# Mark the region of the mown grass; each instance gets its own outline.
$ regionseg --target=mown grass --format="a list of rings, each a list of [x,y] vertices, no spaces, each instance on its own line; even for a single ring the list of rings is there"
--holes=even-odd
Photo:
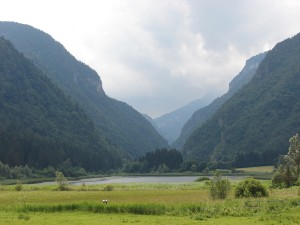
[[[0,186],[0,224],[92,224],[122,224],[126,223],[141,224],[253,224],[296,224],[295,221],[300,221],[300,199],[297,195],[297,188],[283,189],[269,189],[270,197],[255,199],[237,199],[233,198],[234,181],[232,190],[227,200],[212,200],[209,196],[207,188],[204,182],[194,182],[196,183],[178,184],[111,184],[112,189],[105,191],[105,185],[93,185],[71,186],[69,191],[55,191],[56,185],[23,185],[22,191],[17,192],[13,186]],[[102,203],[103,198],[110,202],[106,205]],[[264,181],[263,184],[269,187],[270,181]]]
[[[256,167],[252,167],[240,168],[237,169],[235,170],[243,172],[248,173],[272,173],[274,169],[274,166],[260,166]]]

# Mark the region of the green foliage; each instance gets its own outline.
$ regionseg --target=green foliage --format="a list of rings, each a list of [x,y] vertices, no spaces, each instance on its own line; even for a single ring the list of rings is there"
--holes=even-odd
[[[120,153],[114,146],[110,145],[95,127],[93,123],[81,108],[68,97],[28,60],[21,54],[14,49],[10,42],[0,38],[0,118],[1,122],[0,133],[0,156],[2,163],[6,164],[14,168],[14,173],[8,174],[7,169],[0,165],[0,170],[4,171],[6,177],[10,176],[19,178],[24,171],[25,176],[30,176],[30,171],[25,172],[27,163],[30,167],[44,168],[50,165],[56,167],[62,164],[69,158],[73,167],[83,167],[90,171],[97,171],[118,168],[121,164],[121,157]]]
[[[262,185],[261,182],[251,177],[249,177],[242,181],[238,183],[238,184],[235,190],[235,197],[238,198],[247,197],[245,198],[254,197],[264,197],[268,196],[268,193],[265,186]]]
[[[280,160],[278,164],[279,165],[276,171],[273,176],[272,181],[273,187],[289,187],[297,184],[297,181],[300,177],[299,171],[300,163],[300,144],[299,135],[297,134],[292,137],[291,137],[289,141],[290,145],[288,149],[288,153],[280,158]]]
[[[288,154],[286,155],[287,159],[292,166],[293,166],[295,171],[294,170],[294,175],[299,178],[300,178],[300,143],[299,134],[295,134],[289,141],[290,145],[288,150]]]
[[[22,219],[26,221],[30,219],[30,216],[28,214],[22,213],[18,215],[18,219],[21,220]]]
[[[299,131],[300,123],[299,111],[300,113],[300,81],[299,77],[300,63],[300,34],[293,37],[277,44],[266,56],[259,66],[254,76],[247,85],[243,87],[234,95],[220,107],[218,111],[205,123],[194,132],[186,142],[184,146],[183,155],[185,159],[196,159],[201,162],[209,162],[217,166],[240,167],[266,165],[273,165],[278,158],[288,147],[287,139]]]
[[[211,179],[208,177],[200,177],[196,179],[195,182],[209,181]]]
[[[265,57],[266,53],[261,53],[260,55],[254,56],[247,60],[246,64],[242,71],[230,82],[230,86],[229,91],[225,94],[219,97],[213,101],[208,105],[196,111],[183,127],[181,131],[180,137],[176,140],[172,146],[177,147],[182,147],[187,139],[191,136],[193,132],[211,118],[218,109],[240,89],[252,79],[260,63]]]
[[[149,152],[139,158],[138,161],[134,162],[130,162],[126,165],[124,170],[127,172],[136,172],[140,173],[153,172],[164,173],[172,171],[179,170],[181,165],[183,161],[181,153],[177,150],[175,149],[171,149],[169,150],[164,148],[162,149],[158,149],[153,152]]]
[[[39,69],[56,84],[68,95],[79,104],[78,106],[83,109],[95,126],[106,138],[123,151],[124,155],[136,158],[147,152],[157,148],[168,147],[167,143],[141,114],[125,103],[108,97],[104,92],[100,78],[96,71],[92,69],[84,63],[80,62],[65,49],[61,44],[56,41],[49,35],[39,30],[29,26],[16,23],[0,22],[0,35],[3,35],[15,45],[17,49],[33,62],[35,66]],[[92,151],[96,154],[90,156],[81,157],[90,159],[95,158],[102,159],[98,163],[92,162],[86,164],[94,167],[93,170],[101,170],[107,168],[107,164],[116,161],[119,166],[120,161],[117,156],[121,154],[115,151],[112,153],[102,150],[111,147],[107,142],[107,146],[100,146]],[[92,128],[86,125],[84,126],[77,122],[77,128],[86,127],[88,132]],[[69,110],[69,115],[78,114],[77,110]],[[94,146],[91,142],[91,146],[86,146],[86,150]],[[80,137],[72,139],[73,141],[80,140]],[[49,149],[55,149],[57,146],[53,146]],[[63,125],[75,124],[74,123],[62,124]],[[101,150],[101,155],[96,153]],[[45,125],[45,129],[50,128]],[[109,167],[114,169],[114,166]]]
[[[300,200],[296,195],[295,189],[281,190],[274,190],[269,198],[260,199],[258,198],[231,198],[224,201],[213,201],[208,198],[208,190],[204,188],[200,189],[200,183],[185,183],[185,185],[199,188],[187,191],[186,186],[172,183],[172,189],[159,188],[159,184],[145,184],[150,187],[147,187],[143,184],[114,184],[118,191],[109,192],[100,192],[101,188],[105,185],[86,185],[86,192],[78,186],[71,191],[58,193],[53,191],[53,186],[36,185],[37,189],[33,189],[33,185],[24,185],[24,190],[31,190],[22,192],[26,200],[26,204],[20,204],[20,198],[11,186],[4,186],[1,192],[0,211],[0,224],[21,224],[26,221],[18,221],[17,218],[25,220],[26,215],[30,216],[30,224],[40,224],[42,220],[46,224],[74,224],[74,217],[77,224],[97,224],[101,223],[114,224],[126,223],[143,224],[198,224],[199,222],[194,220],[206,220],[201,223],[208,224],[226,223],[231,224],[298,224],[300,217]],[[109,199],[109,204],[103,204],[101,199]],[[61,220],[52,220],[58,216]],[[246,219],[252,222],[243,223]],[[158,187],[153,191],[152,186]],[[169,221],[175,217],[174,222]],[[113,220],[116,216],[119,220]],[[134,219],[126,221],[130,217]],[[25,214],[19,217],[20,214]]]
[[[113,185],[106,185],[105,187],[104,185],[103,191],[113,191],[114,187]]]
[[[162,163],[164,164],[160,164],[157,169],[157,172],[160,173],[165,173],[169,172],[169,168],[166,164]]]
[[[67,187],[68,183],[68,180],[65,178],[63,173],[59,171],[56,171],[56,178],[55,180],[58,186],[58,190],[60,191],[64,191],[69,189]]]
[[[15,190],[17,191],[21,191],[23,187],[23,186],[20,180],[18,180],[16,185],[15,186]]]
[[[223,179],[220,172],[217,171],[213,177],[208,184],[209,186],[209,190],[210,196],[214,199],[225,199],[230,191],[231,185],[228,179]]]

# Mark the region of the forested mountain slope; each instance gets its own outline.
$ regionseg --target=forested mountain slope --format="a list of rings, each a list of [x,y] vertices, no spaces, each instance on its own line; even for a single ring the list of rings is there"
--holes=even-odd
[[[73,166],[79,166],[92,171],[112,169],[121,165],[121,154],[115,147],[111,146],[97,130],[92,122],[81,108],[57,87],[39,70],[20,53],[16,51],[12,44],[6,40],[0,37],[0,146],[0,161],[11,166],[28,164],[37,168],[43,168],[49,166],[56,166],[69,159]]]
[[[104,92],[100,78],[96,72],[83,63],[75,59],[61,44],[57,42],[49,35],[30,26],[11,22],[0,22],[0,35],[2,35],[13,43],[15,47],[34,63],[40,69],[56,84],[75,100],[85,111],[92,120],[98,129],[100,129],[107,138],[130,156],[135,157],[143,155],[145,152],[152,151],[158,148],[166,147],[168,144],[158,133],[149,122],[139,113],[127,104],[108,97]]]
[[[240,73],[231,81],[229,85],[229,89],[227,93],[216,99],[208,105],[196,111],[183,127],[180,135],[178,139],[173,143],[173,147],[181,149],[187,139],[188,139],[195,129],[199,127],[214,115],[215,112],[229,99],[244,85],[250,81],[254,75],[259,65],[264,58],[267,53],[262,53],[252,57],[246,61],[246,64]]]
[[[212,98],[208,96],[204,96],[204,97],[191,102],[186,105],[166,114],[152,120],[152,122],[160,134],[171,144],[179,137],[182,128],[195,111],[205,106],[210,102]]]
[[[210,120],[197,129],[185,143],[183,152],[186,159],[197,159],[203,162],[209,162],[213,166],[219,167],[263,165],[268,164],[273,164],[278,156],[286,152],[288,148],[288,141],[291,136],[300,131],[300,34],[286,40],[278,44],[269,52],[261,63],[255,75],[250,82],[246,85],[224,104]]]

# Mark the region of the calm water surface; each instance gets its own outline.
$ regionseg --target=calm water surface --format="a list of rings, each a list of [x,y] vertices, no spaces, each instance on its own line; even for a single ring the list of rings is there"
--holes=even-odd
[[[122,183],[178,183],[193,182],[196,178],[197,180],[198,176],[151,176],[123,177],[114,176],[110,177],[94,178],[88,179],[84,179],[76,181],[70,182],[71,183],[76,185],[84,183],[88,185],[91,184],[101,184]]]
[[[146,176],[126,177],[113,176],[111,177],[106,177],[96,178],[84,179],[75,181],[71,181],[70,183],[76,185],[80,185],[84,182],[86,185],[95,184],[102,184],[123,183],[181,183],[194,182],[200,176]],[[228,178],[230,180],[240,180],[245,178],[240,176],[236,177],[232,176],[226,177],[225,175],[224,178]]]

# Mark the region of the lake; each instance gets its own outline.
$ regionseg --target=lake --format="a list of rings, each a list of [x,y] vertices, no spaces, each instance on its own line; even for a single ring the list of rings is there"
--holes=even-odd
[[[87,184],[86,185],[98,184],[102,184],[123,183],[183,183],[194,182],[200,176],[112,176],[110,177],[105,177],[95,178],[83,179],[75,181],[71,181],[68,183],[75,185],[80,185],[83,183]],[[246,178],[242,176],[224,176],[224,178],[228,178],[230,180],[240,180]]]
[[[122,183],[179,183],[192,182],[200,176],[130,176],[126,177],[120,176],[112,176],[110,177],[92,178],[79,180],[75,181],[70,181],[69,183],[76,185],[82,184],[83,182],[87,185],[94,184],[101,184]]]

